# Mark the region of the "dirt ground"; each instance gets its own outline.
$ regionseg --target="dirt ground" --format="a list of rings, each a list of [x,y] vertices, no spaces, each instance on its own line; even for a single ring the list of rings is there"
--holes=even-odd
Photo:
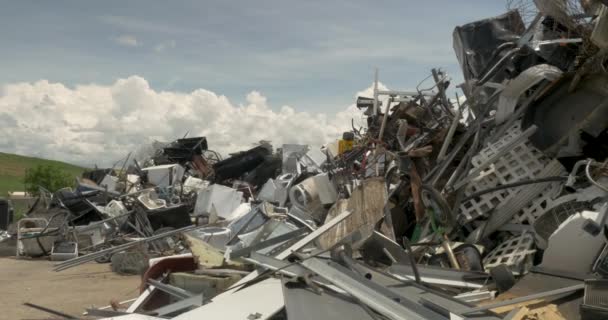
[[[0,319],[47,319],[51,318],[49,314],[24,306],[23,302],[29,302],[51,308],[80,318],[85,309],[92,306],[101,307],[109,304],[110,300],[123,301],[137,297],[140,280],[140,276],[121,276],[110,271],[110,264],[89,263],[59,272],[52,271],[53,262],[46,260],[25,260],[12,257],[0,257]]]

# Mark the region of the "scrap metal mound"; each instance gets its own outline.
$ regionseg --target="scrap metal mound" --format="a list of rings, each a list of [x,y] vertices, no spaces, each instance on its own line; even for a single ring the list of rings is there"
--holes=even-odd
[[[536,1],[538,15],[524,23],[518,10],[456,27],[453,34],[454,47],[464,75],[461,95],[448,99],[455,91],[446,72],[434,68],[427,82],[408,92],[375,89],[372,97],[358,97],[357,105],[367,117],[367,126],[344,133],[342,138],[319,149],[287,143],[276,150],[267,142],[222,159],[205,137],[183,138],[158,148],[148,158],[115,168],[87,172],[76,189],[47,194],[42,208],[62,208],[49,219],[29,217],[18,224],[18,253],[22,255],[47,255],[59,261],[56,272],[90,261],[125,261],[144,269],[140,297],[127,306],[88,309],[88,315],[116,319],[556,319],[607,319],[608,274],[607,222],[608,212],[608,88],[605,75],[608,44],[608,10],[603,1],[591,2],[576,15],[550,1]]]

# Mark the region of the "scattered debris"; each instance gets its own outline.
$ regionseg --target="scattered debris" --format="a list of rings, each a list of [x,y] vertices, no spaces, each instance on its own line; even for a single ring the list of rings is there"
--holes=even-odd
[[[183,138],[159,148],[147,159],[85,175],[76,189],[43,195],[51,201],[39,211],[53,213],[43,216],[30,214],[17,225],[18,256],[74,255],[55,265],[56,272],[90,261],[111,262],[114,271],[143,273],[141,294],[126,310],[88,309],[89,316],[115,315],[114,319],[335,319],[554,319],[567,318],[604,319],[608,313],[605,302],[608,273],[608,102],[605,78],[608,9],[601,2],[575,12],[569,6],[573,1],[537,1],[537,18],[524,22],[519,10],[457,27],[453,35],[456,54],[466,81],[455,88],[446,72],[436,68],[414,91],[379,90],[376,76],[373,97],[358,97],[357,106],[367,117],[366,128],[355,128],[319,150],[305,145],[287,144],[275,149],[267,142],[222,159],[205,137]],[[465,97],[447,98],[458,87]]]

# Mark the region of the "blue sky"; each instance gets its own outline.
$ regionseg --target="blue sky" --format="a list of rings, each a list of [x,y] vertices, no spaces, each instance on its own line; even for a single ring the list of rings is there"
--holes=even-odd
[[[137,75],[147,80],[154,90],[189,92],[200,87],[224,95],[237,103],[244,101],[247,93],[256,90],[263,93],[275,108],[285,105],[312,112],[334,112],[352,103],[354,94],[371,83],[374,67],[380,68],[381,81],[391,88],[400,89],[412,88],[435,66],[443,67],[457,80],[462,79],[452,48],[451,36],[454,26],[504,13],[505,1],[470,0],[388,1],[82,1],[4,1],[0,13],[0,37],[3,43],[0,52],[0,84],[35,81],[44,79],[71,87],[78,84],[110,84],[120,78]]]

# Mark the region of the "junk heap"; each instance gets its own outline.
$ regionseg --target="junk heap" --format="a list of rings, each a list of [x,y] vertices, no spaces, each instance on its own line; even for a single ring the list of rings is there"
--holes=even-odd
[[[444,71],[433,68],[428,79],[412,92],[379,90],[377,74],[372,98],[358,97],[356,106],[366,114],[367,126],[346,132],[340,140],[319,149],[288,143],[275,150],[267,142],[224,159],[209,149],[205,137],[180,139],[160,149],[150,158],[119,170],[98,170],[86,173],[76,190],[61,190],[50,197],[58,209],[51,219],[29,218],[19,222],[19,254],[49,254],[58,272],[91,261],[110,262],[115,272],[142,273],[141,295],[129,304],[87,309],[88,316],[127,319],[602,319],[608,316],[608,229],[605,222],[608,216],[608,76],[606,66],[608,47],[608,10],[603,1],[589,1],[578,7],[571,1],[536,1],[538,14],[526,25],[517,10],[454,28],[453,45],[466,81],[455,88]],[[463,93],[450,100],[457,87]]]

